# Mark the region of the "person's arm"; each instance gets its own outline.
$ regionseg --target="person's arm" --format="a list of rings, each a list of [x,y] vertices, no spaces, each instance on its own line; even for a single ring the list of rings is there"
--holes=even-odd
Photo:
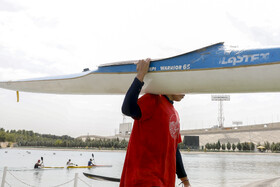
[[[137,103],[138,98],[141,90],[144,83],[140,81],[136,78],[135,78],[132,84],[127,92],[125,97],[124,100],[122,107],[122,113],[135,119],[140,119],[141,117],[141,112],[140,108]]]
[[[144,77],[147,73],[149,68],[150,60],[151,59],[147,59],[145,60],[139,60],[137,64],[137,75],[129,89],[126,94],[122,107],[122,113],[135,119],[140,119],[142,114],[141,115],[141,110],[137,103],[138,98],[143,85],[144,85],[143,81]]]
[[[178,177],[181,180],[185,187],[189,187],[190,185],[187,175],[185,171],[184,166],[182,160],[181,154],[178,147],[177,146],[176,157],[176,173]]]

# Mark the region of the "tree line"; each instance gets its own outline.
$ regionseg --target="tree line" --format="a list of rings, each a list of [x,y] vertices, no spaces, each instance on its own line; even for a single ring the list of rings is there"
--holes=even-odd
[[[84,141],[81,139],[71,137],[67,135],[60,136],[48,134],[42,134],[36,133],[32,131],[22,130],[5,130],[4,128],[0,128],[0,142],[12,142],[17,144],[17,146],[33,146],[50,147],[54,147],[77,148],[97,148],[124,149],[127,147],[128,143],[125,139],[121,140],[118,139],[120,138],[110,139],[98,139],[92,140],[88,138]]]
[[[259,146],[263,146],[264,148],[264,150],[274,152],[280,152],[280,142],[276,143],[274,142],[270,143],[267,141],[263,143],[265,144],[261,145],[260,142],[257,146],[257,147]]]
[[[221,144],[219,140],[218,142],[214,143],[208,143],[201,147],[202,150],[219,151],[254,151],[257,147],[262,146],[265,148],[263,149],[259,149],[259,150],[275,152],[280,152],[280,142],[276,143],[275,142],[269,143],[268,141],[264,142],[264,144],[263,145],[259,143],[256,145],[252,142],[242,142],[244,143],[239,142],[236,144],[232,143],[232,144],[228,142],[226,145],[225,143]],[[182,149],[190,149],[186,143],[187,142],[183,142],[179,144],[179,148]]]
[[[234,144],[229,143],[229,141],[226,145],[225,143],[221,144],[219,140],[217,143],[207,143],[205,146],[206,149],[211,150],[217,150],[217,151],[221,150],[225,151],[226,150],[231,151],[229,150],[236,151],[234,150],[243,151],[254,151],[255,149],[255,144],[252,142],[246,142],[242,143],[238,142],[237,144],[232,143]]]

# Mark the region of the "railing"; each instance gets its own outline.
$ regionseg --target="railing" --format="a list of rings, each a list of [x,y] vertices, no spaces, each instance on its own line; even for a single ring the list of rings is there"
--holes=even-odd
[[[7,186],[11,186],[6,180],[7,173],[9,174],[18,181],[23,184],[27,186],[33,187],[37,187],[32,185],[31,185],[18,178],[11,172],[6,168],[8,167],[4,167],[2,180],[1,185],[1,187],[5,187],[5,185]],[[87,186],[91,187],[91,185],[87,184],[85,181],[80,178],[79,179],[78,173],[75,173],[75,177],[72,179],[61,184],[59,184],[51,187],[59,187],[67,184],[72,182],[75,184],[72,186],[77,187],[78,187],[78,180],[79,180],[85,184]]]

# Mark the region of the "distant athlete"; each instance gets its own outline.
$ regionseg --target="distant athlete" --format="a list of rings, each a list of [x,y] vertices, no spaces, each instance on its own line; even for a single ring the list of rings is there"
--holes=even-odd
[[[71,162],[71,159],[69,159],[66,164],[68,166],[78,166],[78,165]]]
[[[72,159],[69,159],[66,164],[67,165],[72,165],[71,160]]]
[[[38,160],[36,164],[34,165],[34,169],[40,168],[42,164],[40,162],[42,161]]]
[[[142,187],[150,186],[167,187],[175,187],[175,175],[176,173],[185,187],[189,187],[190,184],[184,169],[180,152],[177,145],[181,142],[180,127],[179,116],[173,105],[174,100],[178,102],[185,96],[182,94],[174,94],[162,95],[146,94],[139,99],[138,98],[143,85],[144,85],[143,80],[149,69],[150,59],[137,61],[137,75],[126,94],[123,104],[122,109],[123,114],[130,116],[134,119],[134,123],[128,146],[120,183],[120,187],[135,187],[133,186]]]
[[[94,160],[90,159],[88,162],[88,166],[93,166],[94,165],[92,161]]]

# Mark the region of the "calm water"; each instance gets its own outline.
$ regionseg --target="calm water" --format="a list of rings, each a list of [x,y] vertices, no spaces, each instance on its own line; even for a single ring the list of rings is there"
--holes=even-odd
[[[27,185],[20,182],[11,175],[12,174],[21,181],[33,186],[40,186],[44,187],[55,186],[62,184],[73,179],[76,172],[83,181],[78,180],[78,186],[109,187],[118,186],[118,183],[91,180],[83,176],[82,172],[85,172],[114,177],[120,177],[125,156],[125,152],[109,152],[65,151],[53,151],[18,149],[0,149],[0,181],[2,181],[3,170],[4,166],[8,166],[10,173],[7,173],[6,181],[12,186],[18,187]],[[199,154],[187,153],[182,153],[184,164],[193,187],[218,187],[241,186],[259,180],[279,177],[280,173],[280,155],[270,154],[215,154],[203,153]],[[112,167],[103,167],[88,169],[48,169],[34,170],[33,167],[36,161],[42,157],[44,158],[45,166],[64,166],[68,159],[79,165],[87,165],[87,162],[91,157],[92,152],[95,156],[95,164],[101,164],[112,165]],[[73,182],[62,186],[73,186]]]

